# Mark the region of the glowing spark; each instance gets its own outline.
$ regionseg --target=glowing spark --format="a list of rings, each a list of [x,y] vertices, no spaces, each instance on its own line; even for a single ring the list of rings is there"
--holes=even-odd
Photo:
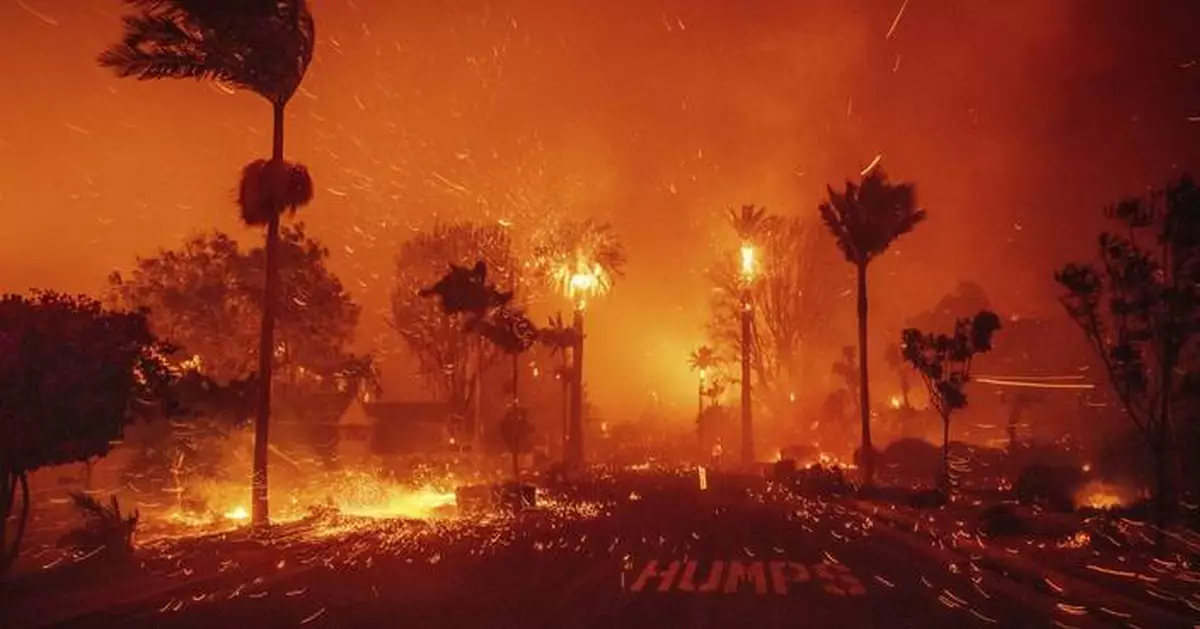
[[[1047,383],[1002,380],[989,378],[974,378],[974,381],[986,384],[1024,388],[1053,389],[1086,390],[1092,390],[1096,386],[1092,384],[1069,384]]]
[[[1137,577],[1137,573],[1128,571],[1125,571],[1102,567],[1094,564],[1087,564],[1086,569],[1109,575],[1132,579]]]
[[[307,624],[315,620],[320,617],[326,612],[326,608],[323,607],[313,614],[302,620],[300,624]]]
[[[895,32],[908,4],[908,0],[904,0],[889,29],[884,40],[891,39],[894,33]]]
[[[880,163],[883,157],[883,153],[878,153],[875,157],[870,164],[868,164],[861,172],[860,170],[860,175],[865,177],[867,175]]]
[[[38,11],[27,4],[22,0],[14,0],[15,4],[27,13],[43,22],[44,23],[51,26],[59,26],[59,22],[54,18]]]

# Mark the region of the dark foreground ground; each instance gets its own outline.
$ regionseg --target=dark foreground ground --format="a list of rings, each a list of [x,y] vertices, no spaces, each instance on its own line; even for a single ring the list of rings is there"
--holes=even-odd
[[[140,577],[110,576],[113,585],[69,600],[27,588],[10,589],[0,602],[0,627],[268,627],[541,628],[806,628],[1121,627],[1150,625],[1084,607],[975,567],[968,557],[943,553],[926,539],[879,524],[844,504],[769,493],[764,483],[716,476],[705,493],[698,490],[696,476],[646,472],[602,480],[570,491],[543,509],[516,517],[439,523],[344,521],[282,530],[270,544],[235,538],[156,545],[145,552]]]

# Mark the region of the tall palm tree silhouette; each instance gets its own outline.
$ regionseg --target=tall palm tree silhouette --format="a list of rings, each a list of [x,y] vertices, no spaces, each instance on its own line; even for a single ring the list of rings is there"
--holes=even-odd
[[[864,486],[870,486],[874,476],[874,456],[871,448],[867,330],[868,313],[867,268],[870,263],[885,252],[900,236],[913,230],[926,216],[925,211],[917,207],[915,187],[907,183],[889,183],[883,170],[877,168],[864,175],[859,185],[847,181],[843,193],[828,187],[829,200],[819,205],[820,214],[847,261],[855,266],[857,274],[857,307],[859,363],[859,409],[861,418],[862,454]]]
[[[564,457],[566,458],[569,429],[571,390],[574,379],[573,373],[574,365],[567,364],[567,356],[570,350],[575,347],[578,340],[578,331],[576,327],[564,323],[562,313],[558,312],[555,316],[548,319],[548,325],[538,330],[538,341],[550,349],[552,355],[557,354],[560,358],[560,364],[556,371],[556,375],[561,383],[562,401],[562,446]]]
[[[272,157],[269,161],[257,160],[243,170],[238,200],[244,222],[251,226],[266,226],[264,299],[259,350],[259,397],[255,425],[252,521],[257,528],[269,524],[267,461],[273,359],[275,354],[274,327],[277,306],[279,221],[284,210],[292,211],[312,200],[312,182],[305,167],[284,162],[284,116],[286,106],[301,84],[312,58],[315,41],[315,26],[306,0],[124,0],[133,12],[123,17],[124,29],[122,39],[99,55],[98,63],[122,76],[146,80],[169,79],[211,79],[258,94],[271,104],[273,115]]]

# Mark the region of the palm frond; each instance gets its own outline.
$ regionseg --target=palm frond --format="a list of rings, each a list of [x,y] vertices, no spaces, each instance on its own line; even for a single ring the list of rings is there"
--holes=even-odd
[[[219,80],[256,93],[278,105],[286,103],[296,91],[311,62],[315,40],[315,28],[306,0],[125,0],[134,13],[123,18],[124,34],[121,41],[100,54],[97,61],[101,66],[113,69],[119,76],[150,80],[166,78],[190,78]]]
[[[926,218],[926,212],[917,207],[915,187],[908,183],[889,183],[883,170],[878,167],[863,177],[860,185],[847,181],[844,193],[827,186],[829,198],[818,207],[823,221],[836,240],[848,262],[863,266],[882,253],[900,236],[910,232]]]
[[[744,205],[738,209],[730,208],[726,213],[728,222],[740,239],[744,241],[752,241],[758,238],[770,222],[765,208],[752,205]]]

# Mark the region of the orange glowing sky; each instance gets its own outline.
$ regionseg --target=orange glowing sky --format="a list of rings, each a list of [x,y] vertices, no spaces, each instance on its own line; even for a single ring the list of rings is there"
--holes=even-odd
[[[881,153],[891,176],[916,181],[930,220],[873,269],[874,323],[880,330],[929,305],[964,277],[981,282],[1001,312],[1056,312],[1050,271],[1064,260],[1088,256],[1100,205],[1200,166],[1200,94],[1200,41],[1187,35],[1200,21],[1200,3],[1182,1],[911,0],[890,34],[901,0],[780,1],[676,0],[402,2],[393,0],[316,0],[319,55],[290,111],[287,154],[312,167],[319,195],[302,217],[334,253],[334,266],[364,306],[363,345],[399,346],[383,325],[396,242],[437,216],[509,217],[522,208],[554,206],[611,220],[625,238],[631,259],[627,278],[593,310],[591,338],[620,336],[619,342],[596,342],[589,353],[591,385],[605,411],[640,411],[649,390],[688,405],[695,386],[683,363],[687,352],[702,340],[708,290],[702,272],[714,255],[722,208],[747,202],[812,216],[828,182],[839,184]],[[0,0],[0,289],[22,291],[32,285],[95,293],[109,272],[197,230],[215,227],[253,238],[236,220],[232,192],[240,165],[269,151],[269,109],[258,98],[192,82],[120,82],[94,64],[95,55],[119,34],[118,0]]]

